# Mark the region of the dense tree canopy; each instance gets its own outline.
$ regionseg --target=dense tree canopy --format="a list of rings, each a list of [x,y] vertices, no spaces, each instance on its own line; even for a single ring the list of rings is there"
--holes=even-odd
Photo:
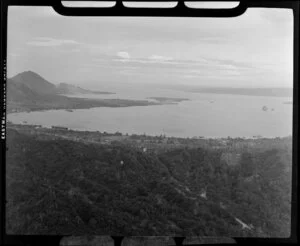
[[[25,135],[14,130],[8,130],[7,150],[7,232],[15,234],[84,234],[163,235],[237,236],[261,236],[284,237],[289,236],[291,192],[291,149],[277,147],[263,150],[254,148],[240,151],[241,157],[236,165],[227,165],[223,157],[226,150],[182,147],[155,154],[141,151],[119,144],[105,145],[89,144],[65,140],[40,140],[33,136]],[[244,222],[249,228],[243,228],[236,218]],[[206,191],[206,198],[200,195]]]

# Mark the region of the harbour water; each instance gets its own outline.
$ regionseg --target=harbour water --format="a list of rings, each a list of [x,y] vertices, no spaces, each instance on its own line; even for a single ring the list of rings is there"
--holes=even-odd
[[[130,89],[119,91],[115,94],[107,95],[81,95],[81,97],[98,98],[146,99],[149,97],[165,97],[188,98],[189,100],[173,104],[150,106],[140,106],[116,108],[103,107],[87,109],[79,109],[71,111],[61,110],[53,110],[25,113],[27,112],[9,114],[7,118],[10,122],[17,123],[38,124],[46,127],[57,126],[62,126],[77,130],[99,131],[113,133],[118,131],[124,134],[138,134],[175,136],[178,137],[193,137],[197,136],[212,137],[251,137],[259,135],[266,137],[280,137],[292,135],[292,104],[286,104],[283,102],[292,101],[293,98],[252,96],[221,94],[195,93],[190,93],[179,91],[162,89],[158,90],[135,90]]]

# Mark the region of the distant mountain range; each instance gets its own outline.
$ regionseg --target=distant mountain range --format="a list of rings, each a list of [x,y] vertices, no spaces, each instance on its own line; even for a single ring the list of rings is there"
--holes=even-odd
[[[140,106],[155,105],[156,103],[145,100],[136,100],[114,99],[88,99],[84,98],[68,97],[60,94],[113,94],[115,93],[107,92],[93,91],[85,89],[72,85],[62,83],[57,86],[55,84],[51,83],[36,73],[31,71],[25,71],[7,80],[7,113],[25,111],[45,110],[54,109],[79,109],[95,107],[117,107]]]

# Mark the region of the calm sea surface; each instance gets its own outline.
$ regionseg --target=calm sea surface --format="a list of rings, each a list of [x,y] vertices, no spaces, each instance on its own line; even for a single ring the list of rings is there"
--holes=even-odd
[[[9,114],[7,118],[14,123],[22,123],[25,121],[29,124],[39,124],[47,127],[56,126],[64,126],[77,130],[104,131],[112,133],[117,131],[130,134],[141,134],[156,135],[165,134],[166,136],[189,137],[197,136],[214,137],[251,137],[255,135],[259,135],[267,137],[287,136],[292,134],[292,105],[282,103],[288,101],[292,101],[292,98],[266,97],[261,97],[238,95],[233,95],[194,93],[188,93],[174,90],[141,88],[122,88],[124,89],[114,90],[117,93],[113,95],[84,95],[84,97],[95,98],[143,99],[156,96],[167,97],[189,98],[189,101],[184,101],[174,105],[166,105],[137,107],[115,108],[109,108],[105,107],[73,110],[73,112],[68,112],[65,110],[52,110],[39,112],[21,113]],[[262,110],[263,105],[268,107],[267,111]]]

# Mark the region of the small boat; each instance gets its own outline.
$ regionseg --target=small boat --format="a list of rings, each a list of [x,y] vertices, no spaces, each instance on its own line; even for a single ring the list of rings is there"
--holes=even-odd
[[[67,112],[73,112],[73,110],[71,109],[66,109]]]

